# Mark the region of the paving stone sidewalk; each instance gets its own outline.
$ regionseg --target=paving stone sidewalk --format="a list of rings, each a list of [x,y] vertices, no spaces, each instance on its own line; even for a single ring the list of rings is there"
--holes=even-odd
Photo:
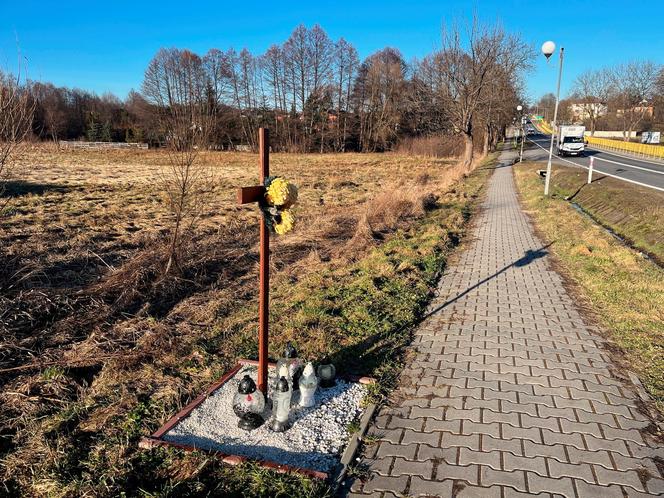
[[[369,432],[378,442],[369,445],[362,465],[368,467],[368,476],[354,480],[348,496],[401,496],[482,497],[552,496],[614,498],[664,495],[664,481],[656,463],[664,463],[664,448],[652,442],[646,429],[652,423],[642,410],[636,389],[611,362],[596,331],[584,323],[560,277],[551,267],[546,247],[537,237],[520,207],[513,182],[510,152],[504,152],[489,184],[487,198],[475,224],[473,240],[442,278],[428,317],[415,333],[412,358],[390,405],[381,410]]]

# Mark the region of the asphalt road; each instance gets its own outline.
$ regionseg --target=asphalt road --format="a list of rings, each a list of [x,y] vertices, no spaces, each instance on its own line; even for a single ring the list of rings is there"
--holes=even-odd
[[[555,143],[554,142],[554,163],[579,167],[588,168],[590,163],[590,157],[594,157],[594,172],[608,174],[641,185],[664,191],[664,162],[651,162],[597,149],[587,146],[585,155],[580,157],[574,156],[557,157]],[[534,146],[524,151],[524,160],[541,161],[547,161],[550,141],[550,135],[536,134],[528,136],[528,140],[534,143]]]

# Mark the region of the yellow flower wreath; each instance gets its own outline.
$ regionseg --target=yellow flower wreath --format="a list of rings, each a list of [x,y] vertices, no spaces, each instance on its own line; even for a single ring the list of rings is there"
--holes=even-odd
[[[285,209],[291,207],[297,201],[298,193],[297,187],[291,183],[280,177],[275,177],[270,183],[266,191],[265,197],[268,204],[272,206],[276,206]]]
[[[273,226],[274,230],[278,235],[282,235],[292,230],[294,223],[294,218],[289,210],[282,210],[276,218]]]

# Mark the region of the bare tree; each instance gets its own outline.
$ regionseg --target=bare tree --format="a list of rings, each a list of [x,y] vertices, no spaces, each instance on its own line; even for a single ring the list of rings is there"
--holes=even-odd
[[[9,199],[5,195],[7,183],[16,176],[17,163],[22,153],[26,139],[31,131],[32,122],[35,105],[30,93],[29,84],[22,80],[21,67],[16,76],[0,71],[0,208],[5,207]]]
[[[335,44],[334,59],[333,63],[336,93],[336,104],[337,112],[336,127],[335,150],[339,152],[345,152],[348,130],[348,125],[350,109],[350,101],[353,81],[355,77],[359,63],[357,51],[354,47],[342,38]]]
[[[261,58],[261,66],[264,73],[266,83],[270,90],[272,106],[274,111],[273,136],[273,142],[277,142],[274,138],[281,138],[282,144],[286,150],[293,150],[295,143],[295,131],[293,128],[292,115],[289,111],[289,96],[292,90],[288,76],[288,66],[283,48],[273,44]]]
[[[613,99],[617,108],[616,113],[622,122],[624,140],[629,141],[634,130],[647,114],[650,106],[650,101],[653,97],[656,89],[657,80],[661,67],[649,61],[633,61],[615,67],[611,72],[614,91]]]
[[[484,103],[477,114],[477,121],[483,125],[483,134],[482,155],[486,155],[497,144],[498,138],[504,129],[516,119],[520,118],[516,110],[517,105],[524,103],[523,92],[509,68],[497,64],[492,71],[492,84],[488,85],[484,93]]]
[[[552,93],[547,93],[541,97],[539,101],[535,105],[535,109],[537,114],[543,116],[545,121],[552,121],[554,112],[556,97],[556,95]]]
[[[317,131],[320,135],[320,152],[324,152],[325,138],[325,132],[328,125],[329,111],[333,105],[328,86],[331,79],[331,66],[334,54],[334,44],[323,29],[318,24],[308,31],[308,42],[311,65],[311,77],[310,100],[313,96],[313,105],[304,106],[303,117],[306,123],[304,148],[308,151],[311,147],[311,141]]]
[[[497,59],[490,70],[490,81],[481,92],[481,106],[476,118],[484,125],[483,147],[482,151],[485,156],[491,147],[496,145],[499,136],[514,119],[520,119],[521,117],[516,110],[517,105],[525,103],[524,90],[522,86],[522,72],[530,66],[530,61],[533,55],[532,49],[515,36],[505,35],[502,39],[502,45]]]
[[[655,98],[653,99],[654,107],[654,114],[653,118],[655,122],[661,123],[664,122],[664,66],[661,67],[657,81]]]
[[[202,60],[207,79],[209,105],[213,109],[215,117],[220,116],[220,110],[229,94],[231,87],[231,75],[230,62],[227,54],[217,49],[210,49]],[[210,134],[210,138],[218,144],[222,141],[222,126],[215,118]]]
[[[173,267],[181,271],[179,261],[183,244],[190,235],[207,199],[205,191],[211,179],[209,168],[196,160],[200,150],[207,145],[214,118],[214,109],[209,95],[210,81],[200,57],[190,51],[174,49],[160,49],[146,69],[142,90],[147,100],[155,106],[160,124],[166,137],[169,154],[169,165],[162,173],[161,182],[173,216],[165,273],[169,273]]]
[[[657,77],[656,86],[656,92],[658,96],[664,96],[664,66],[662,66],[659,71],[659,73]]]
[[[359,117],[359,140],[361,148],[364,152],[388,149],[396,140],[402,115],[403,92],[405,87],[406,65],[400,52],[393,48],[386,48],[372,55],[362,63],[359,69],[354,92],[354,108]]]
[[[460,134],[464,141],[463,165],[469,169],[472,163],[474,148],[474,126],[478,112],[488,106],[488,102],[493,101],[493,92],[487,91],[501,71],[514,79],[517,70],[524,68],[531,54],[517,36],[507,36],[500,26],[483,26],[475,18],[470,25],[463,31],[456,25],[443,31],[441,50],[429,56],[427,64],[433,72],[433,84],[447,112],[447,116],[454,128],[455,132]]]
[[[65,124],[65,105],[62,92],[52,84],[45,84],[36,82],[32,85],[31,92],[35,101],[36,108],[35,109],[34,123],[36,126],[35,131],[42,137],[49,137],[57,144]]]
[[[283,50],[291,93],[291,110],[300,113],[300,120],[303,125],[303,133],[301,134],[299,148],[303,151],[308,150],[312,141],[318,105],[308,105],[312,95],[315,100],[319,100],[324,93],[324,87],[329,83],[331,66],[334,53],[334,45],[325,32],[319,25],[315,25],[309,30],[303,25],[298,25],[284,45]],[[321,129],[320,122],[316,128]]]
[[[246,143],[255,150],[257,146],[254,130],[258,127],[258,112],[265,103],[265,98],[260,91],[262,86],[259,61],[247,49],[243,49],[238,55],[234,50],[230,50],[228,55],[230,66],[232,97],[232,101],[237,113]]]
[[[578,76],[574,83],[573,90],[575,97],[579,99],[584,115],[587,116],[590,123],[590,128],[591,136],[594,135],[598,118],[604,114],[613,90],[613,80],[610,72],[606,69],[595,70],[587,71]]]

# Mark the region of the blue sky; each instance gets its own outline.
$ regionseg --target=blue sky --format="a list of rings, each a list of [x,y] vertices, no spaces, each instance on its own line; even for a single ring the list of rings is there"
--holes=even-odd
[[[0,0],[0,67],[14,69],[16,62],[16,37],[28,62],[30,78],[102,93],[108,90],[123,98],[131,88],[139,90],[145,66],[161,46],[174,46],[204,53],[210,48],[246,47],[256,54],[262,53],[270,44],[283,42],[297,24],[320,24],[333,39],[343,37],[355,45],[362,58],[385,46],[397,46],[407,59],[422,56],[438,46],[441,24],[459,17],[469,18],[475,11],[484,22],[499,20],[507,30],[518,32],[538,50],[543,41],[550,39],[565,46],[566,55],[563,94],[569,89],[575,76],[586,69],[633,59],[647,59],[664,64],[664,30],[661,24],[664,12],[657,2],[627,4],[615,1],[537,2],[518,0],[483,1],[363,1],[253,2],[201,1],[177,2],[169,1],[59,2],[55,4],[34,1]],[[534,70],[528,75],[527,88],[532,100],[553,89],[555,82],[555,64],[548,65],[540,55]]]

